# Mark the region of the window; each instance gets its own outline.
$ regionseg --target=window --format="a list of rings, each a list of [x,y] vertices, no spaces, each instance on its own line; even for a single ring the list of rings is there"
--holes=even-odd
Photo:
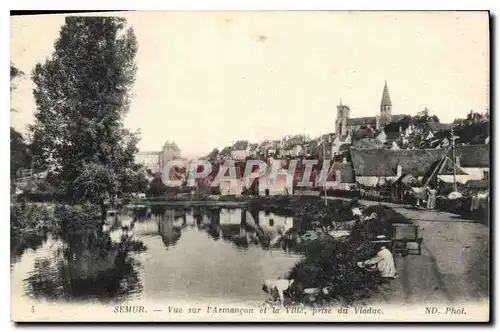
[[[483,171],[483,179],[489,180],[489,170],[485,170],[487,171]]]

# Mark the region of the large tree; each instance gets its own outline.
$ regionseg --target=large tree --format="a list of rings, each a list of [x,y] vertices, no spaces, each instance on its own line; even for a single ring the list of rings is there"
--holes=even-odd
[[[134,163],[134,156],[137,151],[138,134],[124,128],[123,119],[129,107],[130,97],[129,92],[135,80],[136,67],[134,60],[138,47],[135,35],[131,28],[127,28],[125,19],[114,17],[67,17],[56,42],[52,56],[43,63],[37,64],[31,75],[35,83],[34,95],[37,107],[34,124],[31,128],[33,136],[33,149],[39,160],[44,161],[49,170],[49,178],[70,203],[90,201],[101,205],[104,213],[104,200],[122,194],[126,184],[142,169]]]
[[[21,133],[11,126],[10,129],[10,157],[11,177],[16,177],[18,171],[29,167],[31,162],[31,158],[30,151],[29,147]],[[14,65],[11,62],[10,67],[10,90],[12,94],[16,88],[15,83],[16,80],[24,75],[24,73]],[[16,111],[11,108],[10,111]]]
[[[216,148],[214,148],[207,156],[206,158],[209,160],[216,160],[219,154],[219,150]]]
[[[15,91],[15,79],[20,77],[24,75],[24,72],[19,69],[13,64],[11,62],[10,67],[10,89],[11,93],[14,89]]]

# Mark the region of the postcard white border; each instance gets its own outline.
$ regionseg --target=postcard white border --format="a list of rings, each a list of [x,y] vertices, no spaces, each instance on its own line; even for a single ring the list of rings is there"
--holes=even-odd
[[[26,10],[55,8],[69,10],[80,10],[84,9],[101,10],[110,8],[123,10],[133,8],[137,10],[216,10],[220,9],[231,10],[343,10],[382,10],[386,9],[409,10],[479,10],[490,9],[498,15],[499,2],[491,0],[487,1],[483,0],[468,1],[458,0],[451,2],[438,2],[434,0],[422,0],[414,3],[398,1],[382,1],[356,0],[337,2],[333,5],[331,1],[322,1],[314,0],[304,1],[290,0],[284,1],[258,0],[238,1],[178,0],[161,3],[151,0],[132,1],[128,0],[115,1],[89,0],[82,2],[74,2],[53,0],[33,1],[18,0],[14,3],[2,2],[1,7],[8,7],[3,10],[2,22],[0,34],[4,45],[10,44],[10,26],[8,10],[13,9]],[[3,323],[2,330],[11,330],[15,328],[10,321],[10,300],[5,295],[2,304]],[[5,163],[1,166],[5,179],[1,191],[3,205],[9,201],[7,170],[9,166]],[[8,130],[4,130],[0,146],[4,155],[8,160],[9,152],[7,137]],[[1,91],[5,108],[9,107],[9,93],[7,87],[7,81],[5,78]],[[7,238],[2,241],[4,256],[4,260],[2,265],[6,270],[10,259],[7,254],[9,251]],[[10,274],[4,273],[2,277],[2,284],[5,288],[3,294],[10,294]],[[7,62],[10,58],[10,49],[4,46],[2,54],[5,72]],[[136,326],[125,327],[121,326],[105,326],[106,329],[139,328]],[[8,112],[6,111],[1,114],[6,117],[4,124],[10,123]],[[8,216],[4,217],[4,226],[7,234]],[[73,326],[62,326],[58,329],[73,329]],[[357,326],[356,329],[373,328],[369,326]],[[480,327],[465,326],[469,331]],[[26,330],[36,329],[35,326],[25,327]],[[499,126],[497,120],[494,125],[497,131]],[[79,327],[86,329],[97,328],[93,327]],[[499,92],[497,87],[493,93]],[[8,208],[3,210],[7,214]],[[279,326],[272,326],[273,330]],[[50,325],[49,329],[56,328]],[[451,326],[456,329],[459,326]],[[337,329],[346,327],[334,327]]]

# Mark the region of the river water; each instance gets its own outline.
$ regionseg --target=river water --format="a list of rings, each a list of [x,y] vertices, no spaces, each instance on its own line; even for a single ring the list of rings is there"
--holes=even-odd
[[[292,218],[262,211],[251,211],[244,209],[187,208],[179,209],[163,208],[152,215],[139,219],[133,226],[133,240],[140,244],[141,250],[130,252],[127,257],[119,260],[109,253],[95,252],[91,243],[73,243],[70,257],[79,256],[78,263],[68,264],[68,253],[64,253],[62,241],[49,237],[39,248],[26,250],[11,266],[12,293],[15,297],[48,298],[54,300],[93,300],[118,302],[132,300],[154,301],[168,299],[173,302],[177,300],[232,301],[258,304],[263,302],[265,296],[262,290],[263,280],[285,276],[299,259],[299,255],[287,253],[279,244],[269,247],[269,240],[275,238],[279,231],[285,231],[298,226]],[[98,265],[103,273],[92,273]]]

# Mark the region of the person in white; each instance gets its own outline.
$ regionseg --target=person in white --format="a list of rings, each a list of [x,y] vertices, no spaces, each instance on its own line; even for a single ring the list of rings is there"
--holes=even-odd
[[[273,279],[269,279],[265,281],[262,289],[271,296],[273,300],[276,300],[276,298],[279,298],[280,305],[283,306],[284,304],[284,291],[288,290],[293,283],[294,283],[294,279],[279,279],[271,280]]]
[[[362,217],[362,214],[363,216],[361,209],[359,207],[355,207],[351,209],[352,213],[354,217]]]
[[[380,245],[379,249],[377,253],[374,257],[363,262],[358,262],[357,265],[362,268],[368,272],[373,273],[382,278],[396,278],[398,275],[395,264],[394,258],[390,250],[388,250],[384,245]]]

